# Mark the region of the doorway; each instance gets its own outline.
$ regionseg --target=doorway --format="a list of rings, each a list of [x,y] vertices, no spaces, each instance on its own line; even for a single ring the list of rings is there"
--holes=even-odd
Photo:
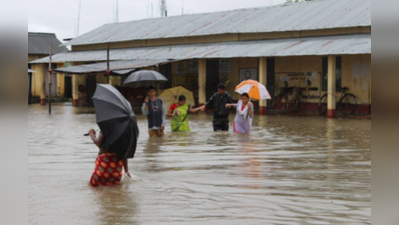
[[[269,92],[270,96],[271,94],[272,99],[275,97],[275,58],[267,58],[267,87],[266,87]],[[271,109],[273,108],[272,104],[272,100],[268,100],[267,101],[267,106],[270,110]]]
[[[31,104],[32,92],[32,73],[28,73],[28,104]],[[28,69],[31,69],[31,65],[29,63],[28,65]]]
[[[64,79],[64,85],[65,83],[64,88],[65,92],[64,93],[64,98],[69,99],[73,98],[72,97],[72,78],[69,74],[65,74]]]
[[[96,76],[94,75],[89,75],[86,80],[87,84],[87,90],[86,95],[87,93],[87,98],[86,103],[90,106],[94,106],[92,98],[93,97],[96,90]]]
[[[207,60],[206,64],[206,98],[209,99],[210,99],[213,94],[217,91],[217,87],[220,82],[219,75],[219,60],[217,59],[209,59],[211,60]]]
[[[163,90],[167,89],[172,88],[172,64],[168,63],[170,64],[166,64],[159,66],[159,72],[163,75],[168,79],[168,81],[164,83],[160,83],[159,86],[160,89]]]

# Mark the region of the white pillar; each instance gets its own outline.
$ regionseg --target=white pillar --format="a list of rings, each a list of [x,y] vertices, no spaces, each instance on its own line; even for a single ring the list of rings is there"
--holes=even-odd
[[[334,56],[329,56],[328,59],[328,90],[327,109],[327,114],[328,118],[335,118],[336,116],[336,57]]]
[[[266,57],[262,57],[260,58],[259,59],[259,82],[264,85],[267,86],[267,59]],[[263,101],[260,101],[259,113],[262,115],[266,115],[267,113],[267,101],[265,100],[261,100]]]
[[[199,72],[198,77],[199,93],[198,91],[199,97],[199,105],[203,105],[207,102],[206,95],[206,78],[207,74],[206,72],[207,70],[206,59],[199,59],[198,62],[198,69],[199,67],[198,74]]]

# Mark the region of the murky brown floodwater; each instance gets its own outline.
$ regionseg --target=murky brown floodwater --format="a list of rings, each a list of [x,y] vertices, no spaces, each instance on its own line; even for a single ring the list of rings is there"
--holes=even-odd
[[[47,107],[32,105],[28,111],[28,224],[85,224],[155,224],[224,224],[228,225],[263,224],[371,224],[371,120],[329,120],[317,117],[256,116],[252,136],[212,132],[211,115],[191,115],[191,133],[172,134],[169,130],[164,139],[148,139],[145,117],[138,115],[141,133],[135,159],[129,161],[131,172],[135,175],[134,179],[115,187],[105,188],[91,188],[88,184],[94,165],[97,149],[83,133],[96,126],[94,108],[74,108],[70,106],[58,106],[53,109],[53,116],[47,116]]]

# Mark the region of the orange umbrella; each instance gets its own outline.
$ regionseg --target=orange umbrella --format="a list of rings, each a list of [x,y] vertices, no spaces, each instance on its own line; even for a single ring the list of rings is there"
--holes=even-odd
[[[246,93],[248,93],[249,97],[252,99],[262,100],[271,99],[271,97],[265,86],[257,81],[253,80],[246,80],[239,85],[237,86],[235,91],[241,94]]]

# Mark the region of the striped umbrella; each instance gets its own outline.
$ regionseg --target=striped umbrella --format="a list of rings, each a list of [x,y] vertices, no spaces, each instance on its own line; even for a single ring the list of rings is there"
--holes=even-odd
[[[244,93],[248,93],[249,97],[252,99],[262,100],[271,99],[271,97],[265,86],[257,81],[253,80],[246,80],[237,86],[235,91],[238,93],[242,94]]]

